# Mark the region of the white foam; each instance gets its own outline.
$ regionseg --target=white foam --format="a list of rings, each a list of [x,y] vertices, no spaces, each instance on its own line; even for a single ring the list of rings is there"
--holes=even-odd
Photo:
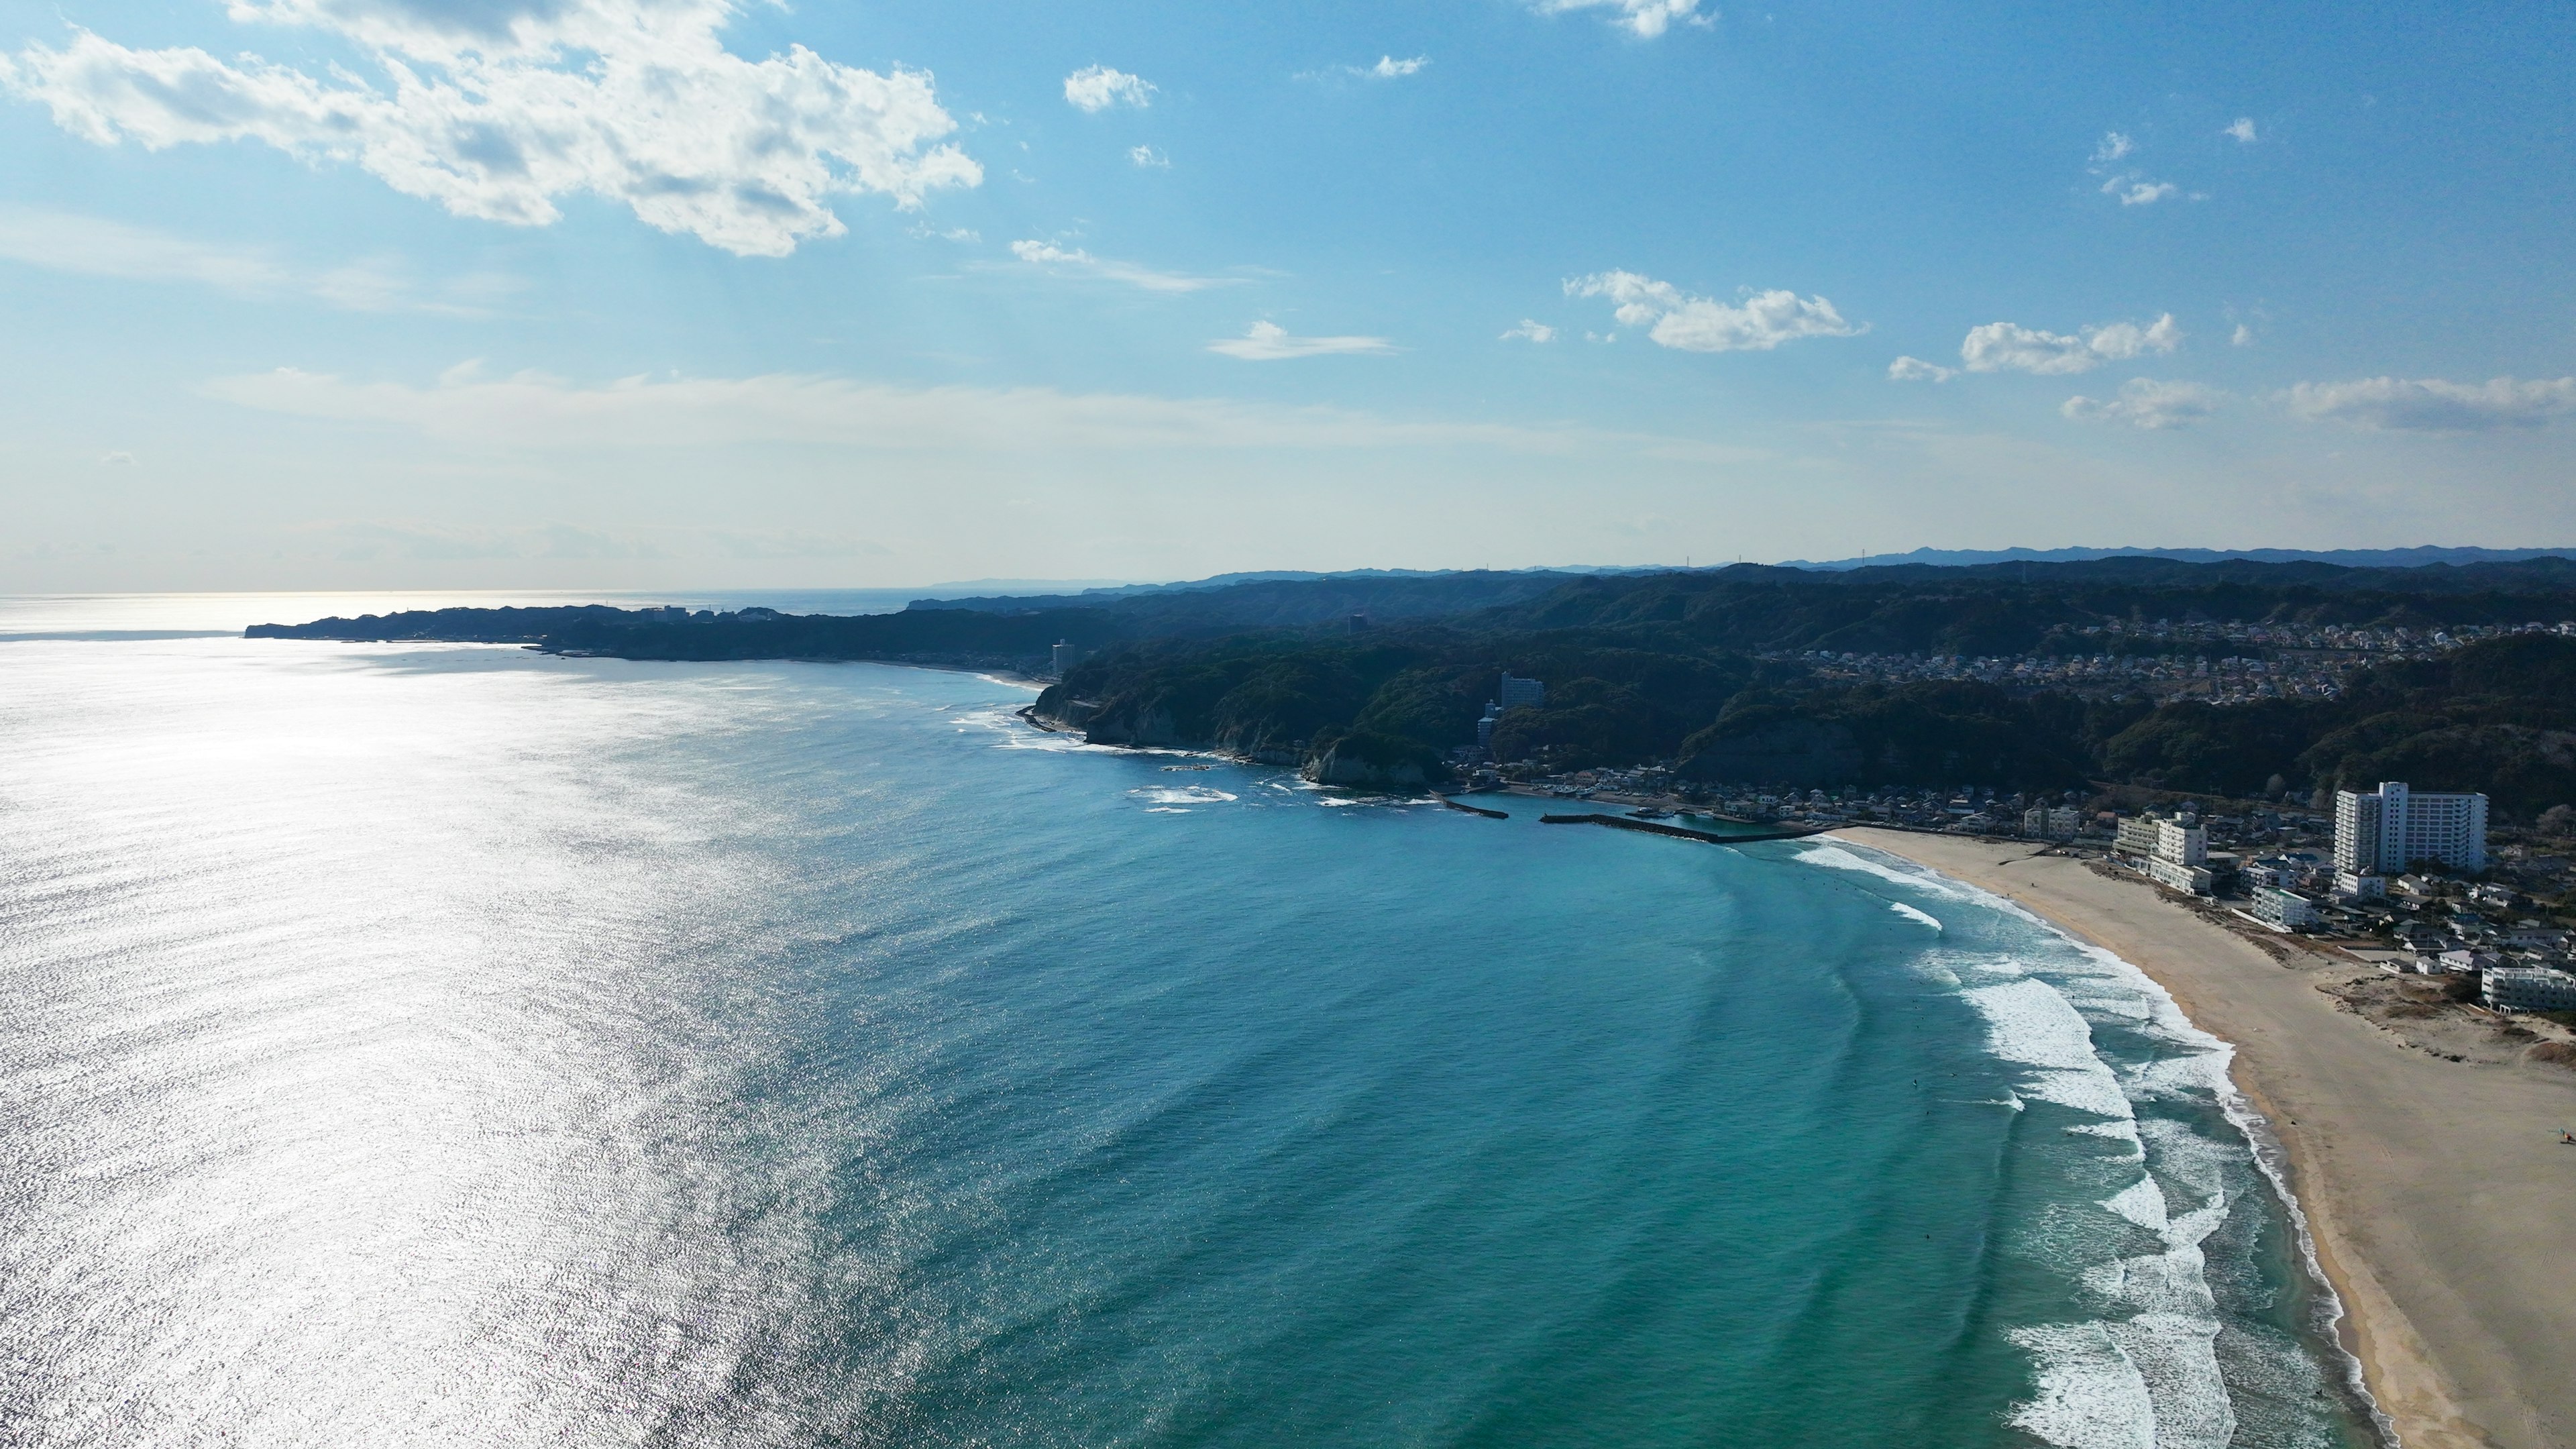
[[[1238,796],[1212,787],[1194,786],[1152,786],[1129,790],[1130,795],[1163,806],[1236,801]]]
[[[2037,1366],[2037,1393],[2013,1410],[2009,1422],[2044,1441],[2070,1449],[2157,1449],[2154,1406],[2145,1378],[2124,1349],[2101,1324],[2037,1326],[2012,1330],[2010,1340],[2031,1354]]]
[[[1894,912],[1938,931],[1942,930],[1942,924],[1937,918],[1917,908],[1902,902],[1887,902]]]
[[[2152,1176],[2148,1176],[2107,1200],[2102,1205],[2139,1226],[2161,1233],[2168,1225],[2167,1204],[2163,1192]]]
[[[2004,1060],[2032,1068],[2016,1086],[2020,1094],[2109,1118],[2129,1118],[2134,1112],[2114,1073],[2095,1052],[2088,1026],[2065,997],[2043,980],[2025,978],[1969,988],[1962,994],[1987,1022],[1989,1050]]]
[[[2264,1150],[2268,1137],[2228,1077],[2233,1048],[2190,1022],[2168,992],[2129,961],[2069,937],[2045,919],[1993,893],[1945,880],[1939,893],[1974,901],[2035,925],[2072,949],[2066,965],[2050,964],[2047,981],[1996,962],[1974,962],[1965,996],[1986,1020],[1991,1051],[2030,1070],[2020,1092],[2107,1118],[2067,1130],[2123,1141],[2151,1171],[2100,1206],[2160,1239],[2163,1251],[2093,1263],[2079,1278],[2117,1310],[2101,1321],[2024,1328],[2010,1336],[2034,1357],[2038,1391],[2012,1412],[2015,1426],[2069,1449],[2225,1449],[2237,1426],[2215,1348],[2221,1325],[2201,1245],[2228,1217],[2222,1171],[2227,1150],[2174,1121],[2138,1122],[2134,1102],[2168,1096],[2214,1099],[2247,1140],[2287,1208],[2318,1282],[2305,1220]],[[2098,1053],[2084,1012],[2121,1022],[2170,1048],[2120,1074]],[[1799,858],[1931,889],[1920,875],[1882,867],[1846,849],[1804,851]],[[2174,1191],[2193,1206],[2176,1212]]]
[[[1900,869],[1871,860],[1838,846],[1810,846],[1799,850],[1795,858],[1808,864],[1863,873],[1945,897],[1960,898],[1966,894],[1964,889],[1930,872],[1910,868]]]

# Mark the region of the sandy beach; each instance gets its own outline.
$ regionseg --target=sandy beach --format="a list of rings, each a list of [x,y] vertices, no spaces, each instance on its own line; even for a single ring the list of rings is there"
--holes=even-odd
[[[2557,1066],[2460,1063],[2414,1049],[2317,988],[2376,968],[2295,951],[2286,963],[2140,882],[2102,876],[2077,859],[2036,855],[2030,845],[1869,829],[1834,832],[2001,895],[2137,965],[2167,989],[2196,1024],[2235,1045],[2234,1079],[2276,1130],[2290,1158],[2293,1188],[2317,1238],[2320,1259],[2347,1308],[2346,1342],[2360,1357],[2370,1389],[2409,1449],[2566,1449],[2576,1441],[2576,1147],[2559,1145],[2561,1129],[2576,1128],[2576,1073]]]

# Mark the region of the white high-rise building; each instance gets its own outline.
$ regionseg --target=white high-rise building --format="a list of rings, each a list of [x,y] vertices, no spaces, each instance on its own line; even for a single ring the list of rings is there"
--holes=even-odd
[[[1505,671],[1501,676],[1500,703],[1505,710],[1521,707],[1541,707],[1545,700],[1545,688],[1542,682],[1535,679],[1516,677]]]
[[[2483,871],[2486,867],[2487,796],[2476,793],[2413,792],[2404,782],[2383,782],[2375,793],[2339,791],[2336,803],[2335,865],[2340,872],[2400,874],[2413,862],[2431,860],[2460,871]]]

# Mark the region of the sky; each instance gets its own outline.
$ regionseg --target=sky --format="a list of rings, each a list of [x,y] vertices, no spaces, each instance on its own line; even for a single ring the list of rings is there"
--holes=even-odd
[[[1239,569],[1681,564],[2004,546],[2576,545],[2576,5],[2516,3],[2048,7],[1839,1],[1721,9],[1705,0],[1466,0],[1444,5],[730,4],[709,0],[0,0],[0,592],[319,588],[889,587],[983,577],[1171,579]]]

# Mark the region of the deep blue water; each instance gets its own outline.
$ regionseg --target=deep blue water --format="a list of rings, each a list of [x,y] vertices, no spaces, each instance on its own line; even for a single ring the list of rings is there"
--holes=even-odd
[[[0,1199],[0,1441],[35,1444],[1708,1445],[2337,1445],[2362,1443],[2285,1213],[2229,1115],[2222,1054],[2137,975],[1996,902],[1864,852],[1805,842],[1728,848],[1322,793],[1279,771],[1075,747],[1012,718],[1028,691],[972,676],[865,666],[619,664],[492,650],[188,640],[0,642],[0,1126],[14,1170]]]

